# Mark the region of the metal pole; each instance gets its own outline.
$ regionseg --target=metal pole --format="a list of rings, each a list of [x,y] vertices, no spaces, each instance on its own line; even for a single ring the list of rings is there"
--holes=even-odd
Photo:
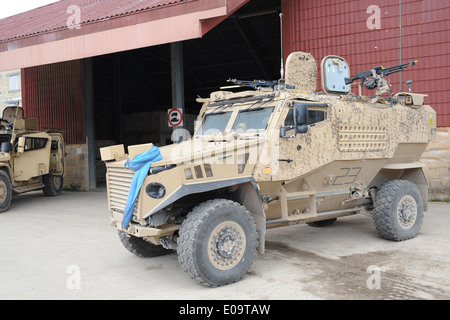
[[[171,64],[172,86],[172,107],[180,109],[184,118],[184,110],[185,106],[184,95],[184,83],[183,60],[183,46],[182,42],[178,42],[174,43],[171,43]],[[183,125],[177,127],[177,128],[182,128],[185,126]]]
[[[93,63],[92,58],[87,58],[83,60],[84,73],[84,96],[85,106],[84,104],[85,112],[86,132],[88,147],[88,161],[89,183],[89,189],[92,190],[97,188],[96,172],[95,159],[95,126],[94,101],[93,68]]]
[[[120,54],[115,54],[113,62],[113,72],[114,100],[115,136],[116,144],[121,144],[123,140],[122,114],[122,78],[121,59]]]
[[[283,19],[283,13],[281,13],[279,14],[280,20],[280,27],[281,45],[281,71],[280,69],[281,77],[281,81],[283,81],[285,80],[284,75],[285,77],[284,70],[284,60],[283,43],[283,22],[282,17]]]

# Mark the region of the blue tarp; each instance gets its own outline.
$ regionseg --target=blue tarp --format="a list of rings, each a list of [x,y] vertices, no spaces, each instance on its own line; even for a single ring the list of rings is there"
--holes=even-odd
[[[125,168],[129,168],[136,171],[131,183],[128,197],[123,219],[122,225],[125,229],[128,228],[128,225],[131,220],[135,205],[136,199],[138,195],[144,180],[147,176],[151,165],[154,162],[162,160],[162,156],[158,147],[154,146],[153,148],[136,156],[131,162],[129,158],[125,164]]]

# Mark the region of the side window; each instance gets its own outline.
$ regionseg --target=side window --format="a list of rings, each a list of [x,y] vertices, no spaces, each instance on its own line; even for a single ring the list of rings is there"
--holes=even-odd
[[[21,84],[20,73],[16,73],[18,74],[13,74],[9,75],[9,93],[11,93],[20,92],[21,88],[20,86]]]
[[[308,125],[309,125],[326,120],[326,111],[318,110],[308,110]],[[294,109],[290,109],[286,117],[284,125],[287,126],[294,126],[294,118],[293,113],[294,115]]]
[[[287,126],[294,126],[294,118],[293,113],[294,115],[293,109],[290,109],[288,112],[287,116],[286,117],[284,125]]]
[[[308,110],[308,125],[312,124],[326,120],[326,111],[318,110]]]
[[[47,138],[42,138],[26,137],[25,141],[25,145],[24,149],[25,151],[29,151],[38,149],[45,148],[46,145],[48,140]]]

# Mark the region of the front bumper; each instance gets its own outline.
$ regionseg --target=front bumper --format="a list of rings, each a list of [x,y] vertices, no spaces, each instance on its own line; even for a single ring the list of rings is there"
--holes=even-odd
[[[119,230],[124,231],[128,234],[137,237],[153,238],[157,239],[163,236],[172,235],[173,233],[181,228],[181,225],[173,224],[162,225],[160,228],[145,227],[137,223],[130,223],[129,227],[126,229],[123,228],[122,223],[123,217],[123,213],[111,209],[110,214],[110,225],[115,228]]]

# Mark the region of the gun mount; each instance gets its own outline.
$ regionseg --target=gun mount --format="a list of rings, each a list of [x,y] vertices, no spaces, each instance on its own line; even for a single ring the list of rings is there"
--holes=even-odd
[[[231,79],[229,79],[226,81],[232,83],[236,85],[221,87],[221,89],[226,89],[242,87],[247,87],[252,88],[255,90],[268,89],[272,89],[274,92],[278,88],[283,89],[281,88],[290,89],[295,89],[295,86],[283,83],[284,82],[273,80],[255,80],[251,81],[243,80]]]
[[[358,73],[355,77],[349,78],[345,78],[345,84],[348,85],[352,83],[357,80],[361,80],[360,86],[365,85],[366,89],[370,90],[377,89],[376,95],[380,96],[384,93],[391,92],[391,86],[389,82],[384,78],[387,76],[394,73],[400,72],[409,66],[413,66],[419,62],[415,60],[407,63],[402,64],[387,68],[380,66],[374,68],[368,71],[363,71]]]

